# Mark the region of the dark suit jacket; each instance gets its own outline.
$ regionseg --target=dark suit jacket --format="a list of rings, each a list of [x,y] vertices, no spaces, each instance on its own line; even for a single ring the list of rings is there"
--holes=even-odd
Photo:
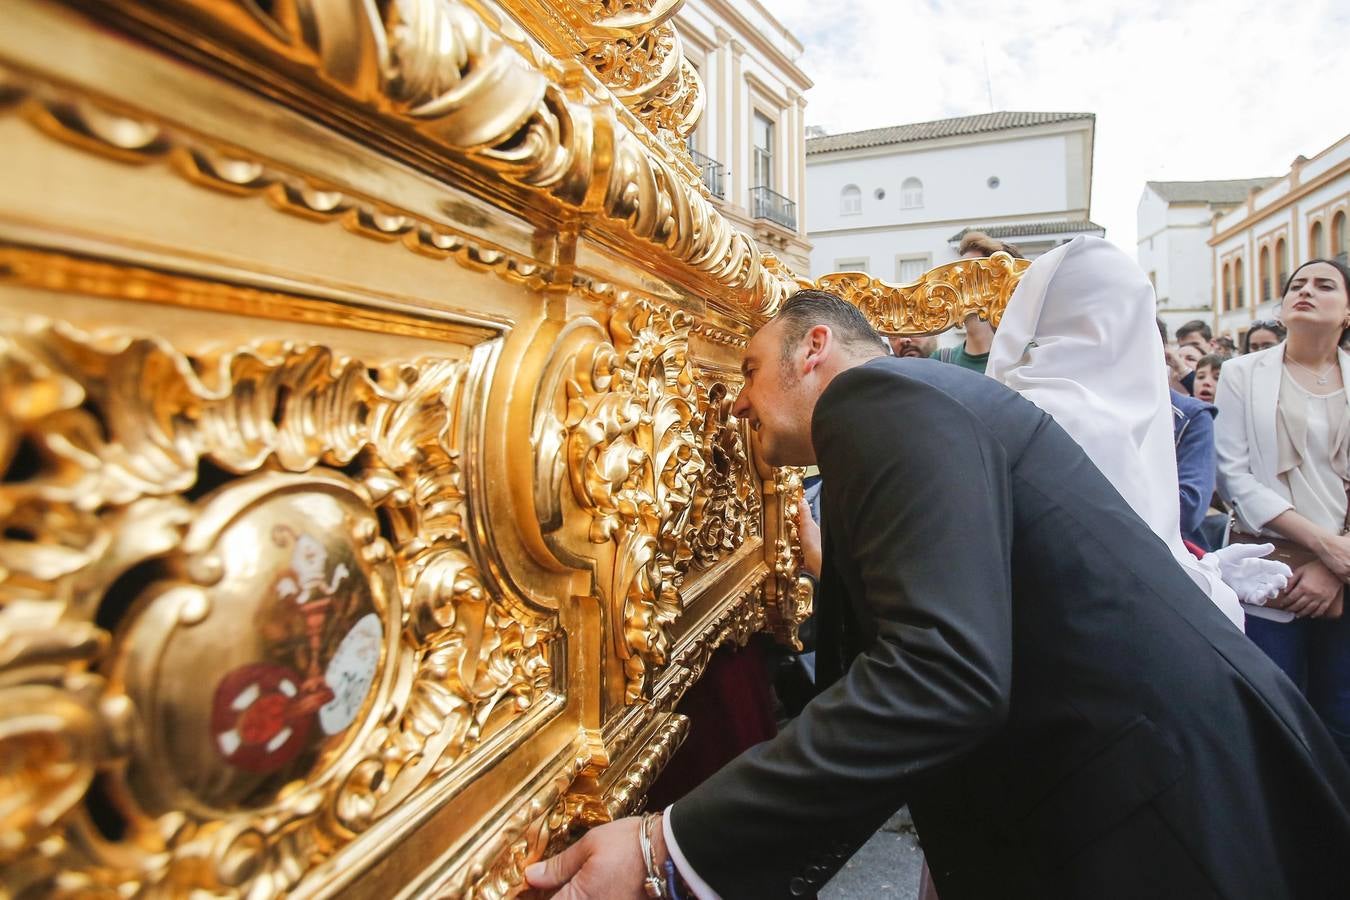
[[[1038,408],[992,380],[928,360],[881,358],[837,376],[816,407],[812,435],[824,481],[825,558],[818,602],[820,676],[840,676],[778,738],[750,750],[671,808],[671,827],[689,864],[725,899],[811,895],[895,809],[908,801],[942,900],[1005,898],[1350,898],[1350,770],[1295,686],[1210,603],[1066,433]]]

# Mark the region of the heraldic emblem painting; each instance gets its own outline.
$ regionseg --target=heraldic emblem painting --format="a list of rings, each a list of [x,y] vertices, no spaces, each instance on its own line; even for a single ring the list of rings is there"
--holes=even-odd
[[[731,413],[745,341],[803,281],[725,215],[684,144],[703,107],[700,83],[671,21],[679,2],[396,0],[14,0],[0,32],[0,669],[0,894],[9,897],[507,897],[522,890],[522,868],[590,825],[636,809],[689,728],[675,706],[720,645],[763,633],[791,647],[811,606],[792,521],[802,473],[764,467],[748,430]],[[859,275],[829,276],[886,331],[937,331],[972,311],[996,317],[1017,276],[1011,268],[969,262],[896,287]]]

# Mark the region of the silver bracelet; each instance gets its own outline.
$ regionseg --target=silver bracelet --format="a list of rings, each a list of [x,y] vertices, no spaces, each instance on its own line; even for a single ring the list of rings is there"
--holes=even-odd
[[[646,871],[646,877],[643,882],[643,888],[646,896],[655,900],[668,900],[665,887],[665,882],[655,863],[653,850],[648,832],[649,821],[660,818],[658,814],[649,813],[642,816],[639,823],[639,844]]]

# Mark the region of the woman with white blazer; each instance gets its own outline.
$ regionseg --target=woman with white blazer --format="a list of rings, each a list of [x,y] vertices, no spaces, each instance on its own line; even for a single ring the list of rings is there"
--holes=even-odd
[[[1284,593],[1268,606],[1283,611],[1284,620],[1249,615],[1246,632],[1296,683],[1327,725],[1350,761],[1350,615],[1333,618],[1350,577],[1350,536],[1342,533],[1347,520],[1346,481],[1350,474],[1350,355],[1338,349],[1343,330],[1350,328],[1350,268],[1332,260],[1314,260],[1299,267],[1290,277],[1283,292],[1281,317],[1289,333],[1284,344],[1230,360],[1224,366],[1217,393],[1216,443],[1219,492],[1236,511],[1238,528],[1249,534],[1284,539],[1308,551],[1309,561],[1297,567]]]

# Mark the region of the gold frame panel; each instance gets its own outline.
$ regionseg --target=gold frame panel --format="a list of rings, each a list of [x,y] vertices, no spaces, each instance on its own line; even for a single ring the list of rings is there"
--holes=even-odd
[[[703,102],[671,21],[679,0],[279,0],[14,1],[0,40],[0,350],[0,759],[0,896],[505,897],[521,890],[523,867],[585,826],[634,811],[689,727],[674,707],[721,643],[766,631],[791,645],[810,607],[793,521],[801,473],[762,466],[749,433],[729,412],[740,383],[737,355],[754,329],[802,282],[719,214],[682,146]],[[823,278],[888,331],[937,331],[973,312],[996,319],[1021,269],[1000,258],[935,270],[920,285],[890,286],[851,273]]]

